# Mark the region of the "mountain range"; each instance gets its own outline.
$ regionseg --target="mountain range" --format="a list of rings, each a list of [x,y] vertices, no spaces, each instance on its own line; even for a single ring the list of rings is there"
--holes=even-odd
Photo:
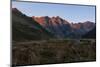
[[[48,30],[54,34],[56,34],[54,35],[58,38],[66,38],[67,37],[72,38],[76,38],[80,37],[89,31],[96,26],[95,25],[94,23],[89,21],[76,23],[71,23],[66,20],[65,20],[58,16],[54,17],[50,17],[46,16],[42,17],[37,17],[33,16],[32,18],[36,21],[42,26],[46,29]]]
[[[27,16],[19,11],[18,9],[14,8],[12,10],[12,39],[16,41],[21,41],[32,40],[36,40],[47,39],[51,37],[51,38],[54,37],[52,33],[48,31],[35,21],[30,17]]]
[[[89,33],[89,32],[93,30],[95,34],[95,29],[94,29],[96,26],[97,25],[93,22],[89,21],[83,22],[73,23],[68,21],[64,19],[59,16],[50,17],[48,16],[43,16],[39,17],[33,16],[31,17],[27,16],[20,11],[16,8],[12,8],[12,34],[13,40],[19,41],[20,40],[38,40],[45,39],[56,38],[60,39],[58,38],[80,38],[84,36]],[[92,35],[90,34],[89,34],[90,36]],[[94,34],[93,34],[94,36],[96,35]]]

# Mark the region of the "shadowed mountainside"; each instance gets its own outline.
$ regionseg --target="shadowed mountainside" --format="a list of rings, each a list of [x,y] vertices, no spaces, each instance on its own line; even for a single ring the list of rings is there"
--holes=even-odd
[[[14,40],[18,41],[22,40],[20,41],[27,40],[38,40],[52,38],[53,36],[53,34],[52,33],[48,31],[35,21],[30,17],[27,16],[23,14],[18,10],[15,8],[13,8],[12,11],[12,33],[13,37],[12,35],[13,39]]]
[[[83,38],[88,38],[91,39],[89,38],[96,39],[96,27],[94,27],[91,31],[87,32],[84,36],[83,34]]]

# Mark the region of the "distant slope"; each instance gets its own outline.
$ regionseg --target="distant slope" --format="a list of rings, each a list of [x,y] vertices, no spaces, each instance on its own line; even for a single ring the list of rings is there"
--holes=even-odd
[[[46,29],[50,31],[54,34],[56,34],[54,35],[58,38],[79,38],[89,31],[94,27],[95,27],[95,23],[88,21],[84,22],[74,23],[69,22],[66,20],[65,20],[58,16],[54,17],[50,17],[46,16],[38,17],[33,16],[32,18],[36,21],[42,26]]]
[[[59,17],[60,16],[55,17],[51,17],[51,18],[47,16],[43,16],[45,17],[33,17],[34,21],[35,20],[41,25],[48,30],[55,34],[56,37],[61,38],[68,37],[65,35],[68,35],[72,30],[71,31],[71,27],[69,23],[69,22],[66,21]]]
[[[96,27],[94,28],[83,36],[83,38],[96,38]]]
[[[46,30],[39,24],[30,17],[27,16],[21,13],[18,9],[14,8],[12,10],[12,36],[13,34],[12,38],[13,40],[18,41],[31,40],[38,40],[52,38],[53,36],[50,32]]]

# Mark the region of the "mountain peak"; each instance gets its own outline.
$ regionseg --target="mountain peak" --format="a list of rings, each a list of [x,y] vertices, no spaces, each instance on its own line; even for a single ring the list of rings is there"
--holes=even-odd
[[[56,16],[56,18],[62,18],[60,16]]]
[[[20,11],[16,8],[12,8],[12,11],[18,12]]]
[[[12,8],[12,12],[16,14],[23,14],[16,8]]]

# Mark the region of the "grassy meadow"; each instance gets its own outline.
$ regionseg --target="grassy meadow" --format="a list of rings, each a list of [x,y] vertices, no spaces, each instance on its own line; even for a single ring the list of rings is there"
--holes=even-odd
[[[82,39],[78,40],[74,39],[67,39],[63,40],[48,40],[34,41],[18,42],[13,42],[12,45],[12,63],[14,66],[19,65],[28,65],[32,64],[35,65],[46,64],[61,63],[65,63],[78,62],[91,61],[95,61],[96,59],[96,43],[95,39]]]

